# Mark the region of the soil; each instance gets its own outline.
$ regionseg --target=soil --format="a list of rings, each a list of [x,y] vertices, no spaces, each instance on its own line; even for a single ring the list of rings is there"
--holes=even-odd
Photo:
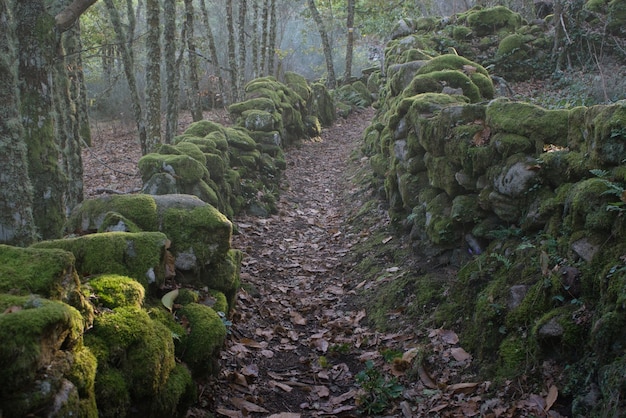
[[[223,416],[232,417],[256,416],[280,418],[334,416],[454,417],[463,416],[521,417],[535,415],[553,401],[549,388],[536,394],[525,392],[509,381],[496,388],[491,382],[479,380],[472,372],[472,356],[462,348],[462,342],[452,330],[434,329],[409,322],[400,309],[389,313],[388,320],[395,322],[392,333],[376,331],[369,317],[371,298],[380,283],[364,278],[355,267],[360,261],[355,249],[370,245],[372,261],[381,271],[380,282],[393,280],[408,269],[427,268],[421,261],[408,258],[399,264],[375,248],[407,247],[407,243],[394,233],[381,200],[376,203],[377,192],[358,180],[370,163],[358,153],[361,136],[374,114],[374,109],[362,109],[326,128],[320,137],[305,141],[286,151],[287,162],[277,214],[264,218],[242,215],[233,220],[236,228],[232,246],[245,253],[241,275],[243,285],[230,321],[228,338],[221,356],[221,371],[215,378],[200,382],[198,403],[187,412],[189,417]],[[92,147],[84,151],[86,197],[106,193],[136,193],[142,186],[136,166],[140,153],[131,125],[112,122],[95,127]],[[226,113],[212,112],[206,118],[227,123]],[[362,209],[373,201],[374,205],[363,215]],[[190,120],[183,117],[181,127]]]

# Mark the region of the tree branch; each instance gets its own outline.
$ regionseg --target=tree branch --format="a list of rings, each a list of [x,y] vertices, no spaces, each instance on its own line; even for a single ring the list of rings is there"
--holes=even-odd
[[[73,0],[73,2],[69,5],[62,11],[55,16],[55,23],[58,30],[62,32],[67,31],[86,10],[98,0]]]

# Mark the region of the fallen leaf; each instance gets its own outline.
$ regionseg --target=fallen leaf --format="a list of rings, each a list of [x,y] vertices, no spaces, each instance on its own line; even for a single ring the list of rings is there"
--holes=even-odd
[[[272,358],[274,357],[274,353],[272,350],[264,349],[265,350],[261,350],[260,353],[263,357],[268,358]]]
[[[438,387],[436,383],[432,378],[425,368],[424,368],[422,364],[420,364],[418,368],[418,374],[420,378],[420,379],[424,385],[425,386],[430,389],[438,389]]]
[[[473,392],[480,383],[473,382],[471,383],[461,383],[449,385],[447,388],[447,390],[455,394],[461,393],[468,394]]]
[[[264,413],[268,413],[269,411],[262,407],[251,402],[245,400],[241,398],[230,398],[230,401],[234,406],[247,413],[252,412]]]
[[[284,413],[273,414],[268,417],[269,418],[300,418],[302,414],[294,413],[282,412]]]
[[[292,387],[286,384],[272,380],[270,380],[269,383],[270,387],[277,387],[284,391],[288,393],[292,391],[293,389]]]
[[[454,331],[448,330],[442,330],[440,334],[440,337],[443,342],[452,345],[456,344],[460,341],[457,335]]]
[[[10,306],[10,307],[6,309],[3,313],[6,314],[8,314],[20,311],[21,309],[22,311],[22,307],[18,306]]]
[[[239,418],[243,417],[243,414],[239,411],[228,410],[223,408],[217,408],[216,412],[221,415],[226,416],[232,418]]]
[[[336,397],[334,397],[330,399],[330,403],[334,405],[338,405],[346,401],[355,397],[357,393],[356,390],[351,390],[349,391]]]
[[[459,347],[454,347],[450,349],[451,354],[456,361],[461,362],[469,360],[473,357],[463,349]]]
[[[381,243],[385,244],[389,242],[393,239],[393,236],[389,236],[381,241],[383,242]]]
[[[428,412],[438,412],[448,407],[448,405],[447,403],[443,403],[443,404],[438,405],[430,409]]]
[[[249,364],[251,365],[247,365],[242,368],[241,372],[244,376],[251,377],[258,377],[259,373],[259,369],[257,365],[253,364]]]
[[[247,338],[243,338],[239,340],[239,344],[240,343],[247,347],[254,348],[265,348],[265,345],[254,340]]]
[[[558,397],[558,388],[554,385],[552,385],[549,389],[548,394],[545,401],[546,405],[545,410],[548,411],[554,404]]]
[[[412,348],[403,353],[402,360],[407,361],[405,362],[410,362],[418,355],[420,351],[419,348]]]
[[[174,300],[178,297],[179,291],[178,287],[175,289],[167,293],[162,297],[161,301],[165,308],[166,307],[171,313],[174,304]]]
[[[328,387],[324,386],[315,386],[314,385],[313,390],[320,398],[324,398],[329,396],[330,395],[330,391]]]
[[[296,311],[290,311],[291,322],[295,324],[296,325],[306,325],[307,321],[306,320],[301,314]]]
[[[322,339],[315,339],[314,338],[313,343],[317,350],[321,351],[322,353],[326,353],[329,347],[329,343],[326,339],[320,338]]]

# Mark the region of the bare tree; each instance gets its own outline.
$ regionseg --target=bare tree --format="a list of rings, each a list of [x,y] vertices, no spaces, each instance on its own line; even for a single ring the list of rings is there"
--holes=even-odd
[[[159,0],[146,0],[147,24],[147,45],[146,88],[146,126],[147,124],[146,153],[153,152],[161,142],[161,80],[160,76],[161,72],[160,11],[160,7]]]
[[[185,12],[187,52],[188,64],[189,66],[188,71],[189,85],[187,91],[187,97],[188,99],[193,121],[197,121],[202,120],[202,105],[200,101],[200,91],[198,69],[198,59],[194,37],[194,15],[195,13],[192,0],[184,0]]]
[[[176,50],[179,43],[176,34],[176,0],[163,0],[164,24],[164,37],[167,41],[164,44],[165,75],[166,79],[165,87],[166,91],[166,122],[164,142],[168,144],[172,143],[174,137],[177,133],[179,102],[179,66],[176,59]]]
[[[312,16],[317,26],[322,42],[323,50],[326,62],[327,70],[327,87],[332,89],[336,87],[336,80],[331,47],[326,28],[314,0],[307,0],[307,3]]]
[[[246,78],[245,70],[246,68],[246,32],[245,30],[246,26],[247,0],[240,0],[239,5],[238,34],[239,49],[238,60],[238,81],[237,85],[239,90],[241,90],[245,84]]]
[[[351,77],[354,43],[354,26],[355,4],[355,0],[348,0],[347,5],[347,32],[346,55],[346,65],[344,75],[344,83],[347,83]]]
[[[228,42],[228,58],[230,75],[231,95],[233,103],[240,100],[240,94],[238,85],[239,75],[237,66],[236,53],[233,12],[233,0],[227,0],[227,20]]]
[[[206,5],[205,0],[200,0],[200,6],[209,46],[209,51],[213,68],[218,81],[219,94],[223,97],[225,93],[224,81],[222,76],[219,57],[218,56],[215,40],[209,19],[209,16]],[[215,97],[214,94],[211,98],[213,101],[212,105],[215,105],[214,101]]]

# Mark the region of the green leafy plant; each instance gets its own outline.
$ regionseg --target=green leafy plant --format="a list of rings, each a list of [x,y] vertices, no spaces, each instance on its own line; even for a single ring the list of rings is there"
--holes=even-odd
[[[386,410],[389,406],[392,399],[398,398],[402,393],[404,387],[398,383],[394,377],[388,377],[375,368],[372,360],[365,363],[366,368],[356,375],[356,381],[364,391],[358,398],[359,408],[361,412],[368,415],[379,414]]]
[[[606,210],[611,211],[622,212],[626,211],[626,191],[623,185],[619,183],[611,181],[607,178],[609,174],[609,172],[605,170],[598,169],[594,169],[589,171],[597,177],[601,179],[608,189],[601,194],[604,195],[608,195],[618,197],[620,200],[616,202],[607,203]],[[624,135],[621,131],[617,135]]]

